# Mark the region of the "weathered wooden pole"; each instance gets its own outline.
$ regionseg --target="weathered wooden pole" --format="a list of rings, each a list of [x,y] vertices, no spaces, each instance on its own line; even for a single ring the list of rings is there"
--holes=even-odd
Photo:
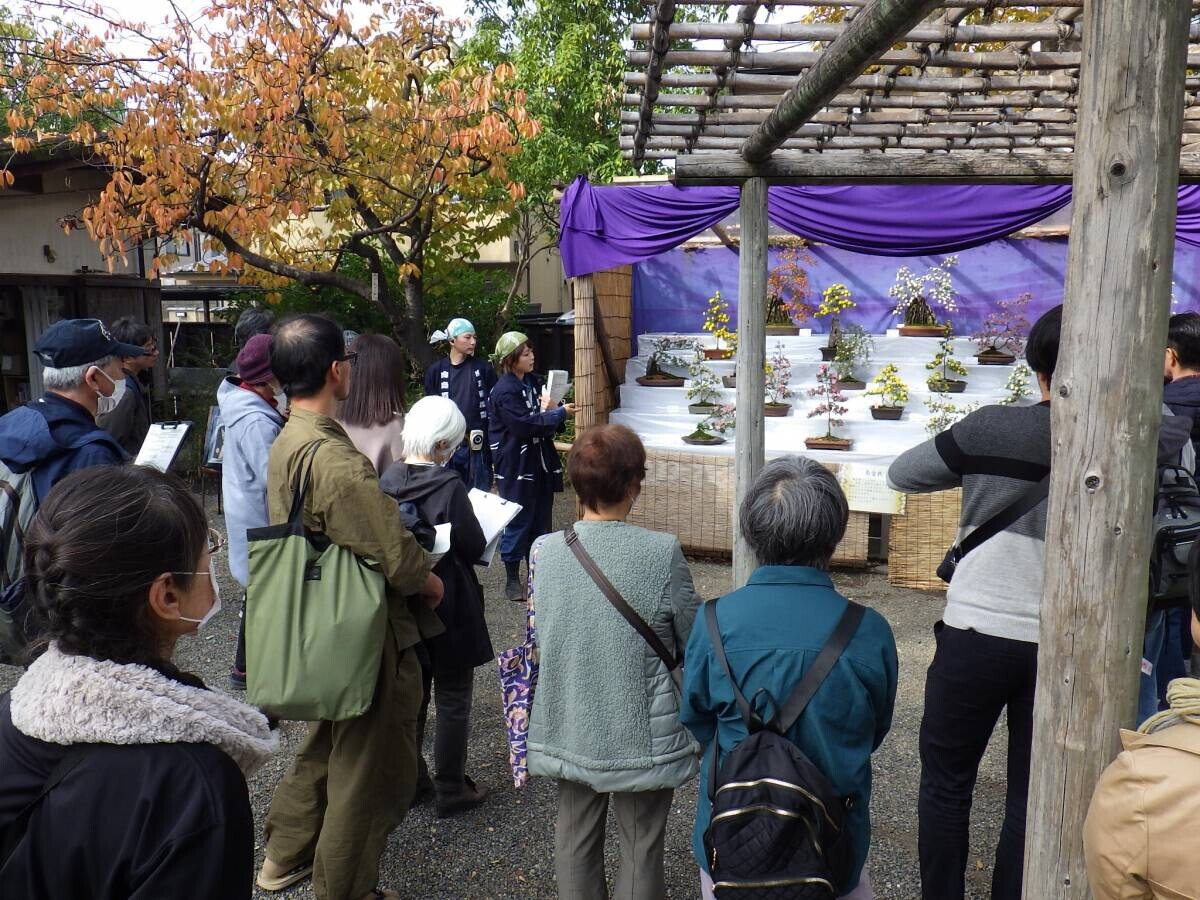
[[[740,532],[737,513],[752,480],[764,464],[765,454],[764,416],[765,304],[768,261],[767,181],[763,178],[752,177],[742,182],[740,194],[740,236],[736,376],[736,405],[735,506],[733,510],[733,562],[732,581],[734,589],[744,585],[758,563]]]
[[[574,323],[574,383],[577,408],[575,423],[577,434],[596,423],[595,379],[596,365],[596,340],[594,324],[595,305],[593,277],[590,273],[570,279],[575,316]]]
[[[938,5],[940,0],[872,0],[871,4],[863,9],[841,30],[816,63],[799,77],[752,136],[745,141],[741,152],[747,163],[761,163],[791,135],[795,128],[805,122],[868,66],[875,57],[887,50]]]
[[[1136,3],[1096,2],[1086,6],[1080,77],[1079,136],[1075,152],[1074,202],[1062,335],[1052,400],[1053,473],[1048,516],[1023,896],[1032,900],[1088,898],[1081,829],[1096,780],[1118,748],[1118,728],[1132,724],[1143,637],[1156,437],[1160,422],[1161,364],[1169,312],[1189,5],[1185,0],[1140,0]]]

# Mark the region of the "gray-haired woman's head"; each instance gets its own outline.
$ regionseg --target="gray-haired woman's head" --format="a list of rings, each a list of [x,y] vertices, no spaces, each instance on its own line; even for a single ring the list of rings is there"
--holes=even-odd
[[[417,401],[406,415],[403,428],[402,439],[405,454],[430,460],[448,458],[463,441],[466,428],[465,418],[453,401],[440,396],[433,395],[424,397]]]
[[[816,461],[799,456],[786,456],[769,461],[755,478],[739,511],[739,526],[761,565],[791,565],[827,568],[836,547],[844,535],[849,513],[847,501],[835,477]]]

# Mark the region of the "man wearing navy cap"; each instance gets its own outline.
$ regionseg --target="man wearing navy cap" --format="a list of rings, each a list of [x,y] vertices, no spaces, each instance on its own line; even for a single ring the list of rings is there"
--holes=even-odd
[[[72,472],[91,466],[122,464],[128,456],[113,437],[96,425],[95,418],[101,397],[118,403],[126,386],[120,360],[145,355],[143,347],[118,342],[99,319],[74,319],[53,323],[40,336],[33,351],[43,364],[44,396],[0,417],[0,462],[17,476],[29,471],[39,506],[55,483]]]

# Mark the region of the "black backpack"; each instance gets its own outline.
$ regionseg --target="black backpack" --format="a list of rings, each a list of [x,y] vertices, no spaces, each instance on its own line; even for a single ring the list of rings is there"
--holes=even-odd
[[[1190,569],[1194,567],[1193,558],[1200,554],[1200,490],[1194,477],[1182,464],[1182,449],[1190,439],[1192,420],[1186,417],[1164,416],[1159,438],[1149,580],[1151,609],[1189,606]]]
[[[729,681],[749,736],[737,745],[718,769],[718,743],[714,736],[709,784],[712,815],[703,840],[716,897],[755,900],[824,900],[845,893],[852,863],[851,850],[843,829],[848,802],[837,796],[827,778],[786,735],[798,719],[860,626],[866,608],[851,601],[813,665],[807,670],[782,708],[767,694],[777,713],[769,722],[763,722],[743,694],[729,666],[718,627],[715,600],[705,604],[706,624],[716,656]]]

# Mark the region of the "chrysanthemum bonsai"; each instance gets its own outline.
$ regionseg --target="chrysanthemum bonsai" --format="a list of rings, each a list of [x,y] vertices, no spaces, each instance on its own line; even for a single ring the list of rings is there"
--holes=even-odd
[[[947,256],[942,262],[930,268],[919,276],[906,266],[899,266],[895,280],[888,293],[896,302],[892,315],[902,317],[901,334],[907,336],[939,336],[949,324],[948,314],[957,312],[956,297],[951,278],[950,269],[957,264],[957,256]],[[938,308],[948,316],[945,321],[939,322],[934,307]]]
[[[909,399],[907,385],[900,377],[896,364],[888,363],[883,367],[867,389],[867,394],[879,397],[879,403],[871,406],[872,417],[877,420],[899,420]]]
[[[698,361],[689,366],[689,374],[690,378],[686,394],[690,403],[688,407],[689,413],[697,415],[709,415],[718,409],[718,401],[721,397],[721,388],[716,376],[710,368]]]
[[[800,240],[779,250],[777,254],[778,262],[769,272],[767,282],[766,331],[767,335],[796,335],[799,331],[799,325],[811,317],[815,310],[806,300],[811,290],[807,271],[804,266],[816,262],[807,249],[807,241]]]
[[[687,370],[701,357],[700,346],[695,339],[665,336],[655,340],[652,351],[647,361],[645,375],[636,379],[637,383],[644,386],[667,387],[683,387],[685,382],[684,377],[665,371],[665,367]]]
[[[701,421],[692,432],[681,439],[686,443],[693,445],[711,445],[724,443],[726,439],[722,435],[733,430],[735,421],[735,408],[733,404],[727,404],[717,408],[711,415]]]
[[[816,312],[817,317],[830,317],[829,330],[826,346],[822,348],[822,358],[826,361],[831,361],[835,358],[836,348],[842,333],[840,318],[841,313],[855,307],[849,288],[841,282],[829,285],[822,294],[822,301]]]
[[[1013,300],[999,301],[983,320],[980,330],[971,337],[979,348],[976,358],[979,363],[985,365],[1010,365],[1023,353],[1030,326],[1025,313],[1032,296],[1026,291]]]
[[[946,399],[944,395],[936,395],[925,399],[925,405],[930,413],[926,423],[926,431],[930,436],[934,436],[947,429],[980,406],[977,402],[960,406]]]
[[[1005,386],[1006,395],[998,402],[1003,405],[1018,405],[1027,397],[1032,395],[1031,383],[1032,379],[1032,369],[1023,361],[1015,366],[1008,379]]]
[[[816,377],[817,385],[806,393],[811,397],[818,398],[819,402],[808,414],[808,418],[826,416],[826,432],[822,436],[806,438],[805,442],[807,449],[850,450],[853,441],[837,436],[833,430],[844,425],[843,417],[847,411],[846,398],[841,392],[836,373],[828,364],[823,364],[819,367]]]
[[[716,340],[716,348],[703,348],[704,356],[709,359],[729,359],[735,353],[737,343],[736,332],[728,329],[731,319],[731,306],[722,296],[719,289],[708,300],[702,326],[703,330],[713,335]]]
[[[790,390],[791,364],[783,349],[782,344],[777,344],[775,351],[765,364],[764,371],[765,396],[764,401],[764,416],[784,417],[791,412],[791,404],[787,401],[794,393]]]
[[[953,338],[948,329],[945,335],[939,342],[939,349],[932,360],[925,365],[926,369],[932,373],[927,380],[929,390],[940,393],[960,393],[965,391],[967,370],[954,354]],[[961,377],[957,379],[951,378],[953,374]]]
[[[855,375],[855,369],[866,364],[874,353],[874,339],[859,326],[852,324],[842,335],[836,346],[833,366],[841,386],[844,390],[864,390],[867,384]]]

